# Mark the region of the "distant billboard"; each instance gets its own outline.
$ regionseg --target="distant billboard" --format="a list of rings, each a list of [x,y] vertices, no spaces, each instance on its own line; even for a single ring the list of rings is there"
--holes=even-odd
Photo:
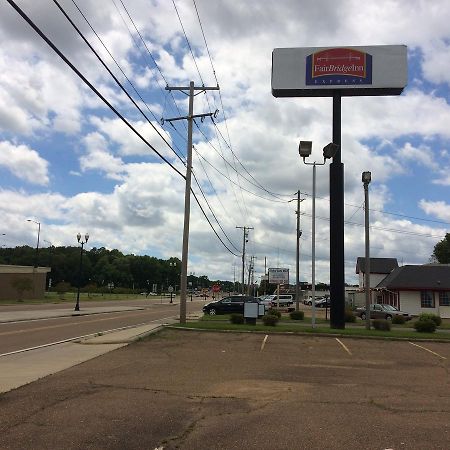
[[[322,47],[280,48],[274,49],[272,55],[272,94],[276,97],[318,97],[333,96],[337,90],[341,96],[398,95],[402,92],[407,83],[407,47],[403,45],[385,45],[383,46],[353,47]]]
[[[289,284],[289,269],[283,268],[270,268],[268,269],[268,273],[269,283],[272,284]]]

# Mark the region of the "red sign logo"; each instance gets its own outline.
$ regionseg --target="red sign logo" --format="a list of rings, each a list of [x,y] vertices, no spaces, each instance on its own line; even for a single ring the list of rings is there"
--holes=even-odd
[[[344,48],[332,48],[313,53],[307,57],[306,66],[306,85],[337,85],[372,84],[372,56],[367,53],[352,49]]]

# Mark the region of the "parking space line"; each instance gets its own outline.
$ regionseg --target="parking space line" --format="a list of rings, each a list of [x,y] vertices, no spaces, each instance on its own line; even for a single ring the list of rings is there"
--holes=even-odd
[[[261,347],[260,351],[262,352],[264,349],[266,342],[268,338],[268,334],[267,336],[266,334],[261,345]]]
[[[351,352],[341,340],[337,338],[335,338],[337,342],[341,345],[350,356],[352,356],[352,353]]]
[[[417,344],[410,342],[408,342],[412,345],[420,348],[429,352],[442,359],[447,359],[447,358],[427,348]]]

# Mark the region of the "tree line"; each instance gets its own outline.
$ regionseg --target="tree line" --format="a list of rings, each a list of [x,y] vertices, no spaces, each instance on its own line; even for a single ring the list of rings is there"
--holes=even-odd
[[[79,278],[80,254],[80,247],[58,247],[54,246],[36,249],[29,246],[22,246],[11,248],[0,248],[0,264],[31,266],[35,265],[50,267],[52,271],[47,275],[53,287],[61,283],[77,288],[80,281],[80,287],[92,290],[111,290],[128,292],[132,291],[151,292],[155,284],[157,292],[166,292],[170,285],[178,291],[180,283],[181,262],[176,256],[165,260],[150,256],[139,256],[132,254],[125,255],[117,249],[109,250],[103,247],[83,251],[82,269]],[[220,284],[223,291],[230,291],[234,289],[233,282],[216,280],[211,280],[205,275],[200,276],[188,275],[188,289],[200,289],[209,288],[214,284]],[[237,282],[235,289],[240,289]]]

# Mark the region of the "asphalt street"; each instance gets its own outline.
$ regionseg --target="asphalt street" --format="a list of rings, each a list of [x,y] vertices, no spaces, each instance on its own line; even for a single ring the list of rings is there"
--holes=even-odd
[[[450,449],[449,344],[436,342],[418,343],[293,335],[238,333],[217,333],[164,329],[163,331],[30,384],[0,395],[0,448],[7,449],[213,449]]]

